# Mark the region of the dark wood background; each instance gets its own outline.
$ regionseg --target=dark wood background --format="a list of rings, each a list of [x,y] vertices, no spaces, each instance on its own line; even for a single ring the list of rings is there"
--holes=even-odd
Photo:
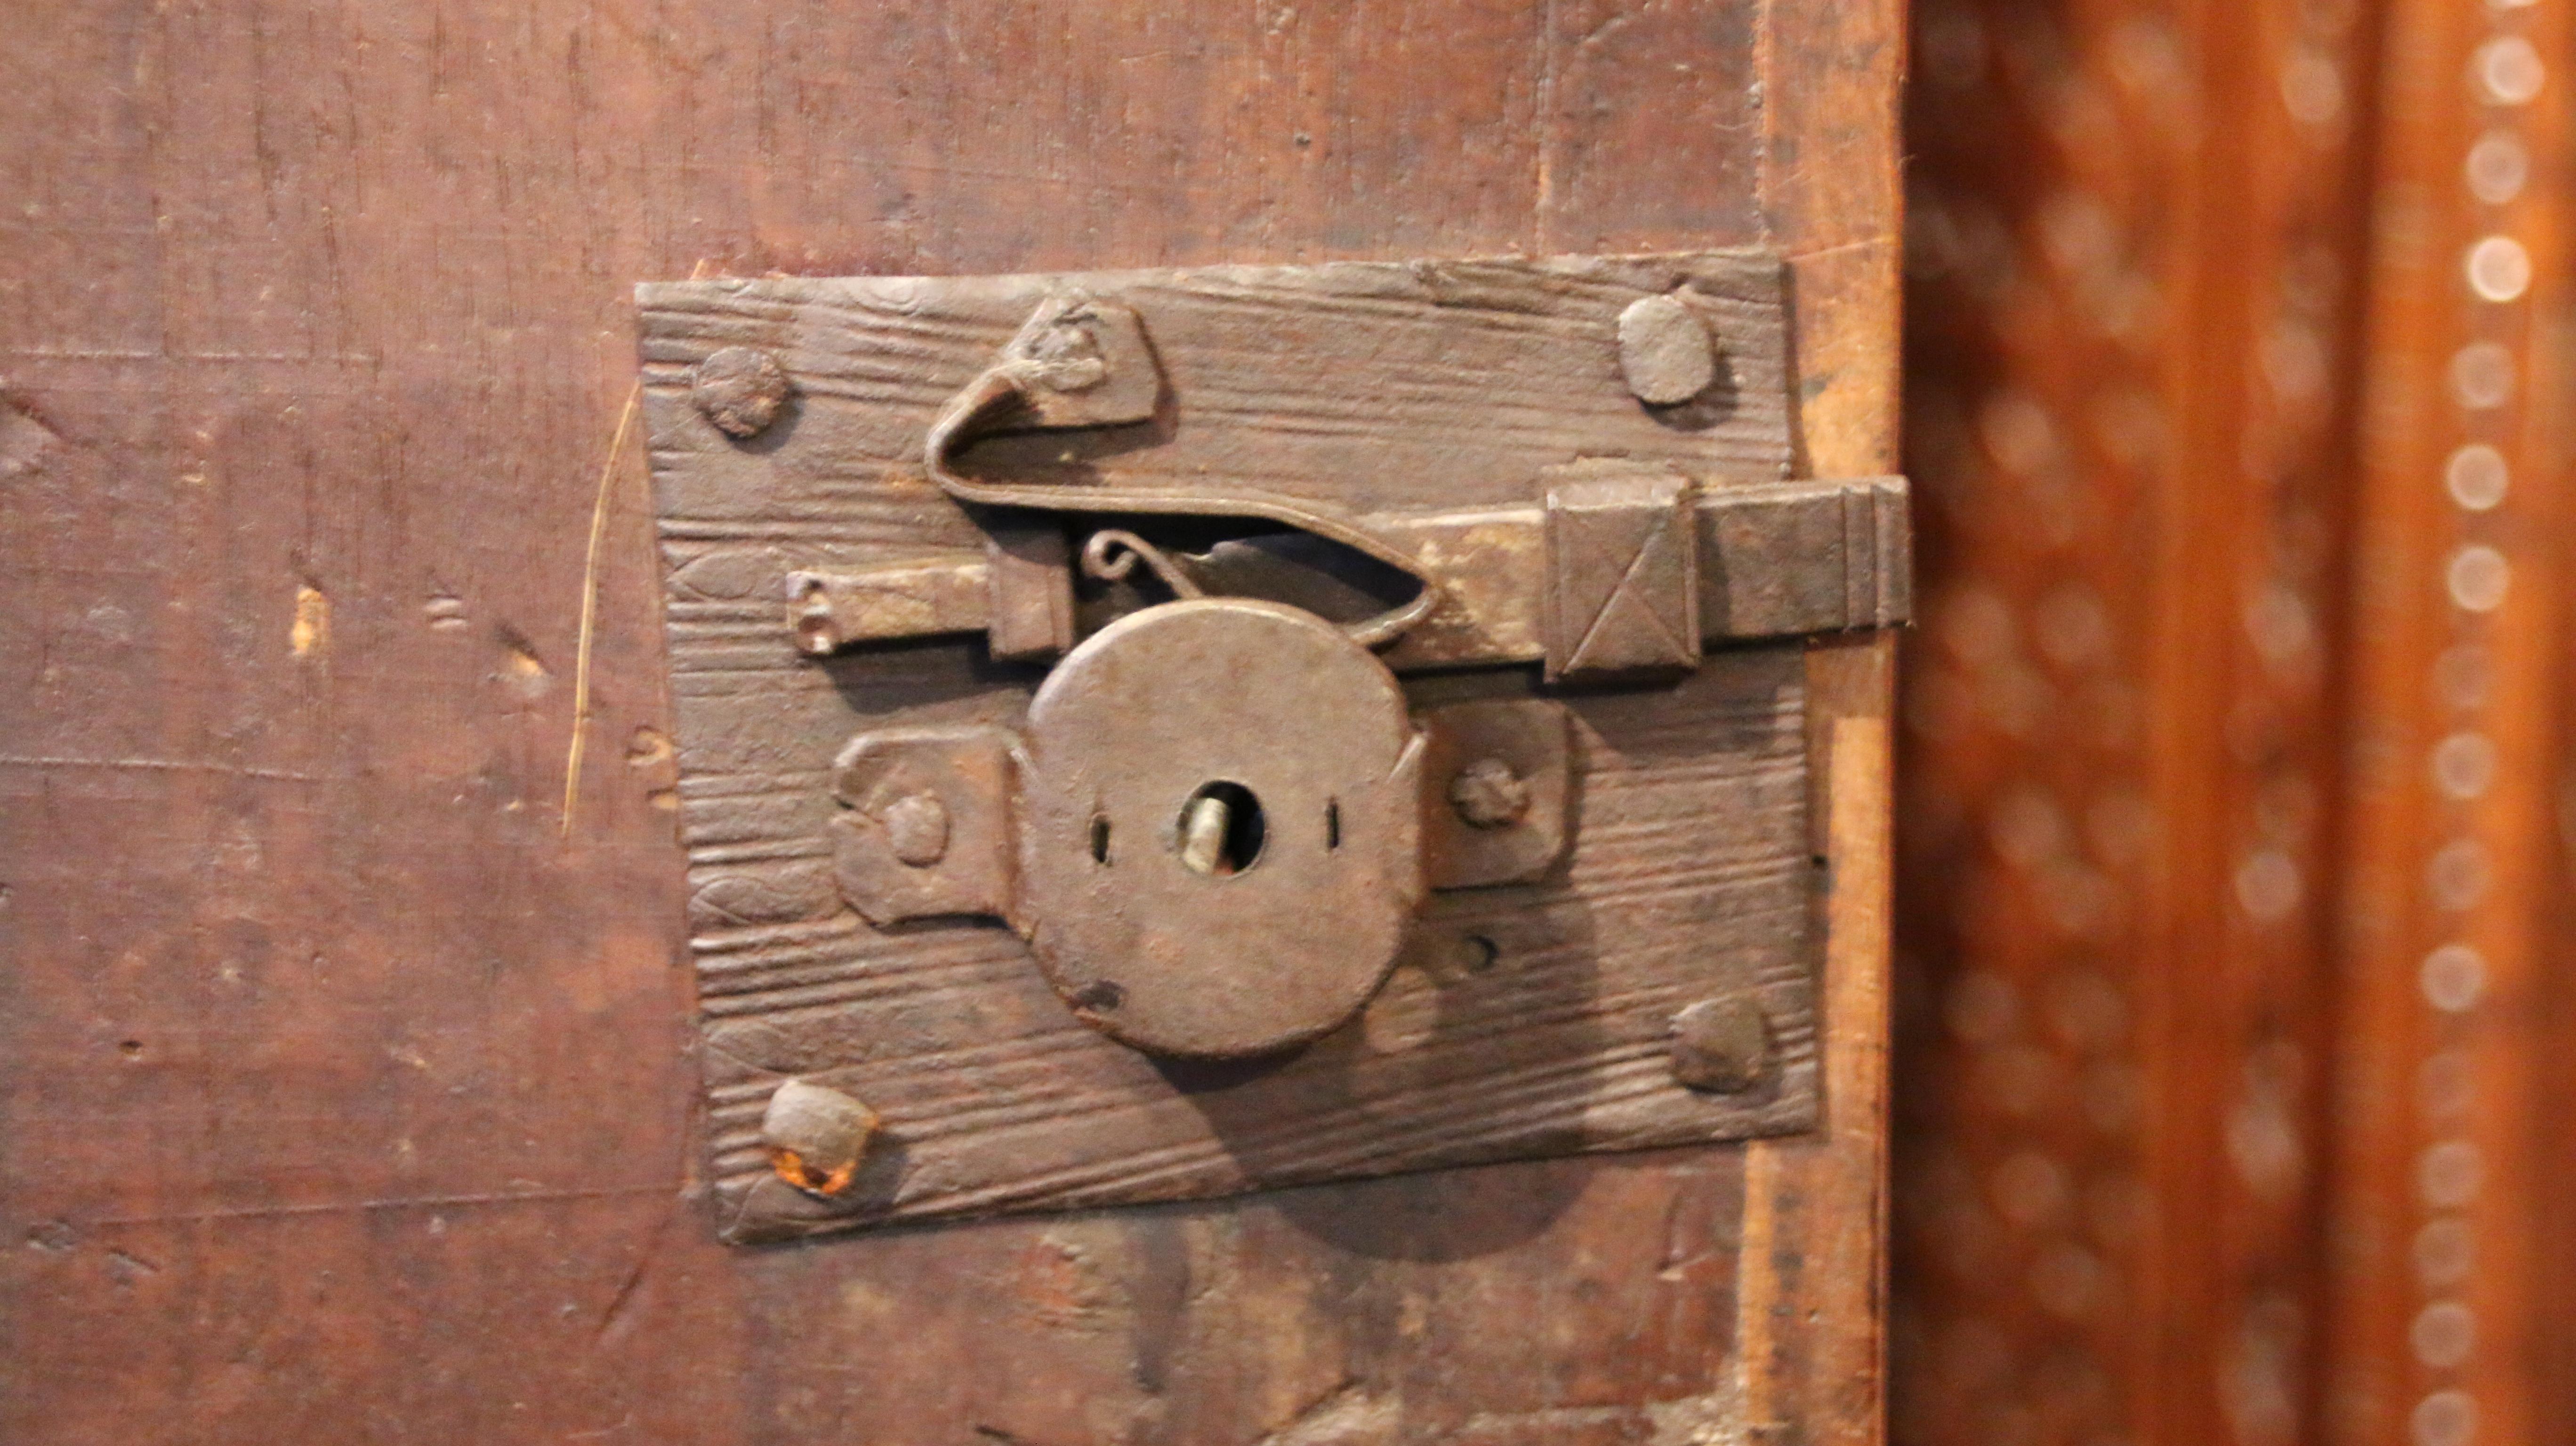
[[[1894,87],[1902,56],[1894,2],[1118,5],[697,3],[15,3],[0,11],[0,577],[0,1191],[0,1435],[14,1441],[1592,1442],[1702,1439],[1733,1421],[1764,1439],[1865,1442],[1875,1434],[1884,652],[1866,645],[1816,653],[1809,672],[1835,865],[1828,1132],[1797,1143],[1491,1169],[1211,1207],[1063,1217],[751,1253],[715,1246],[695,1196],[690,1010],[653,570],[639,456],[610,446],[634,373],[632,283],[694,274],[949,272],[1771,244],[1795,261],[1806,458],[1819,474],[1892,466]],[[588,536],[605,496],[587,756],[566,814]]]

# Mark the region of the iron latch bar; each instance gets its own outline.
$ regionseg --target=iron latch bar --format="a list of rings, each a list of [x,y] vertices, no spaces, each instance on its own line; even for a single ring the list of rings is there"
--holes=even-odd
[[[1709,482],[1691,487],[1700,639],[1714,645],[1898,625],[1909,620],[1912,606],[1907,481],[1900,476],[1765,483]],[[1358,519],[1379,537],[1414,554],[1442,584],[1439,605],[1383,655],[1399,671],[1538,662],[1548,655],[1546,539],[1553,509],[1541,502],[1517,507],[1374,514]],[[1019,602],[1034,590],[1043,598],[1069,574],[1009,580],[991,553],[953,552],[852,570],[794,572],[789,580],[788,621],[801,648],[817,656],[868,643],[987,631],[1043,602]],[[1028,656],[1026,649],[996,645],[997,656]]]

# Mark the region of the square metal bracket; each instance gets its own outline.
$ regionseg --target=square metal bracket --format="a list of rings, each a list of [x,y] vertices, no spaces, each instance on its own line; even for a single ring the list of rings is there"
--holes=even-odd
[[[1698,665],[1702,654],[1698,577],[1700,548],[1692,486],[1674,467],[1598,459],[1545,470],[1547,581],[1544,597],[1547,634],[1546,677],[1550,682],[1675,677]]]

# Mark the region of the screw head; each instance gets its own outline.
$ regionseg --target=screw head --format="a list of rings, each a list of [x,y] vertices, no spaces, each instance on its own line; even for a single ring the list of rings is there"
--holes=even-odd
[[[1706,324],[1685,304],[1671,295],[1654,295],[1631,303],[1617,319],[1620,369],[1632,393],[1639,401],[1656,406],[1674,405],[1691,400],[1709,387],[1716,375],[1715,343]]]
[[[807,1194],[830,1197],[847,1191],[881,1123],[878,1115],[857,1099],[830,1088],[791,1078],[776,1089],[767,1105],[762,1124],[762,1137],[774,1174]]]
[[[737,440],[754,437],[773,423],[788,395],[791,384],[782,366],[767,353],[750,347],[724,347],[704,358],[694,370],[691,395],[695,405],[711,424]]]
[[[1531,786],[1509,764],[1498,758],[1480,758],[1461,768],[1451,781],[1447,796],[1459,819],[1478,829],[1498,829],[1512,825],[1526,815],[1531,802]]]
[[[1738,1094],[1760,1083],[1768,1071],[1772,1044],[1768,1023],[1758,1004],[1748,996],[1734,995],[1701,1000],[1676,1013],[1671,1024],[1671,1062],[1676,1080],[1693,1090]]]
[[[942,860],[949,845],[951,826],[949,811],[937,796],[928,792],[906,795],[887,806],[880,815],[894,856],[905,865],[923,869]]]
[[[1033,338],[1028,349],[1029,360],[1036,364],[1036,380],[1056,392],[1078,392],[1092,389],[1108,379],[1108,363],[1096,334],[1079,320],[1068,315]]]

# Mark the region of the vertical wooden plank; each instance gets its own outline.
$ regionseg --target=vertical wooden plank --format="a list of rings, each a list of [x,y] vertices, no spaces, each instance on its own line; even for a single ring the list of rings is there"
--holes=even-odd
[[[1886,1087],[1892,841],[1887,809],[1893,643],[1884,641],[1815,649],[1809,659],[1812,754],[1824,767],[1817,841],[1833,880],[1826,904],[1827,1129],[1818,1137],[1752,1143],[1745,1154],[1745,1207],[1737,1312],[1744,1423],[1753,1438],[1869,1444],[1883,1439],[1887,1198]]]
[[[1826,909],[1827,1130],[1817,1138],[1755,1145],[1748,1152],[1741,1355],[1749,1432],[1838,1443],[1872,1443],[1885,1438],[1884,1352],[1887,1207],[1886,1097],[1891,841],[1878,801],[1886,796],[1895,644],[1884,638],[1810,651],[1810,768],[1828,791],[1816,815],[1832,881]],[[1791,258],[1805,465],[1819,476],[1892,470],[1896,438],[1897,179],[1893,146],[1904,59],[1900,3],[1821,7],[1773,5],[1760,44],[1764,104],[1761,197],[1774,240]]]
[[[1535,8],[1541,21],[1539,78],[1543,111],[1530,247],[1541,254],[1665,249],[1677,238],[1756,238],[1772,223],[1758,185],[1765,157],[1752,138],[1763,133],[1770,98],[1757,73],[1766,20],[1758,6],[1708,7],[1609,0],[1551,0]]]

